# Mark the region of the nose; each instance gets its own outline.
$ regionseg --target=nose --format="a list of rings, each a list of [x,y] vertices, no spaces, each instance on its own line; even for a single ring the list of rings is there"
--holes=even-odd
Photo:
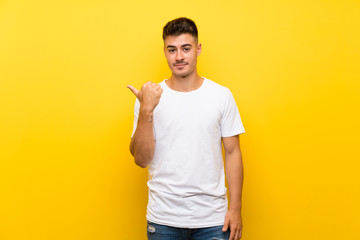
[[[182,61],[184,59],[184,55],[183,55],[182,51],[177,51],[176,58],[177,61]]]

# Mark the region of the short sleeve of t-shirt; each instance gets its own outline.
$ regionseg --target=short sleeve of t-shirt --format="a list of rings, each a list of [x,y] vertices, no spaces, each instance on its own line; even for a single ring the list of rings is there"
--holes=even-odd
[[[136,130],[137,126],[138,119],[140,107],[140,103],[136,97],[136,100],[134,106],[134,118],[133,129],[131,137],[132,138]]]
[[[237,135],[245,132],[235,100],[231,92],[228,88],[226,88],[225,95],[223,99],[221,108],[222,110],[222,115],[220,124],[221,132],[221,136],[224,137],[228,137]]]

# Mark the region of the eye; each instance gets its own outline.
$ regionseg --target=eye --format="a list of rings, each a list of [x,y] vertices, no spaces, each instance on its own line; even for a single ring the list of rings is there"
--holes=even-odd
[[[169,49],[170,54],[171,53],[175,52],[175,49]]]
[[[184,51],[187,52],[191,49],[189,48],[184,48]]]

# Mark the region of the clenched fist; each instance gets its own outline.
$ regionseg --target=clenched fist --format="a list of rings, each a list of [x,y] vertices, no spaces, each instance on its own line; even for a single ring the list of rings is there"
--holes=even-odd
[[[136,96],[140,103],[141,108],[146,109],[150,111],[153,111],[158,104],[160,100],[161,95],[163,91],[163,90],[159,84],[154,83],[150,81],[148,81],[141,87],[140,91],[138,90],[134,87],[130,85],[127,86],[134,94]]]

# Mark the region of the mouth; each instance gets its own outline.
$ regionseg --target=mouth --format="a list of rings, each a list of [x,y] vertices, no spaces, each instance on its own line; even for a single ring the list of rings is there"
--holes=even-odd
[[[180,64],[174,64],[174,66],[178,68],[182,68],[187,65],[186,63],[182,63]]]

